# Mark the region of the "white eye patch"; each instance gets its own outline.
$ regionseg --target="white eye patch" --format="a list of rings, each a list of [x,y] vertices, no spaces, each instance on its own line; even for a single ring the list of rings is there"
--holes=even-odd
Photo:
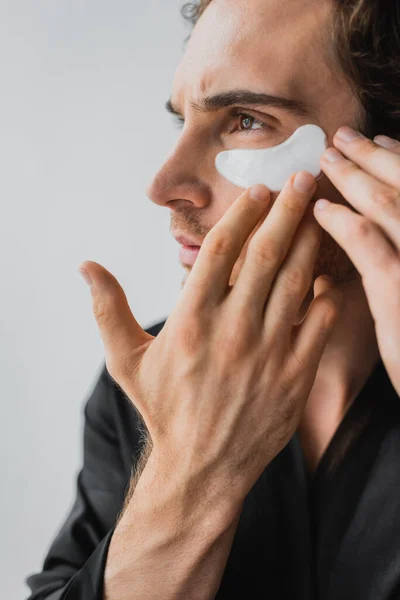
[[[318,126],[313,124],[307,124],[297,129],[292,136],[280,145],[265,149],[239,149],[221,152],[216,156],[215,163],[217,169],[220,174],[235,185],[246,188],[256,184],[264,184],[273,192],[281,191],[289,178],[294,173],[300,171],[310,172],[316,178],[321,174],[320,159],[328,146],[326,133]]]

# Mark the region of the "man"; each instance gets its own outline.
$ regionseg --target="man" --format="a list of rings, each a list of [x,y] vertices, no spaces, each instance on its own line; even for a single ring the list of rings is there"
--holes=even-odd
[[[400,597],[400,256],[400,143],[400,90],[398,80],[400,11],[398,2],[322,0],[206,0],[190,14],[195,26],[184,57],[176,72],[169,107],[183,123],[182,134],[147,192],[151,200],[171,210],[171,231],[186,246],[181,254],[187,276],[176,308],[167,320],[143,332],[130,311],[125,294],[112,274],[90,260],[81,265],[91,286],[94,312],[104,344],[106,363],[85,408],[84,466],[78,477],[76,503],[47,555],[42,572],[28,578],[34,600],[165,600],[250,598],[351,600],[393,600]],[[321,161],[323,176],[317,183],[309,173],[294,174],[278,195],[259,185],[243,192],[219,176],[214,165],[216,153],[230,148],[263,148],[278,145],[305,123],[316,123],[327,133],[330,146]]]

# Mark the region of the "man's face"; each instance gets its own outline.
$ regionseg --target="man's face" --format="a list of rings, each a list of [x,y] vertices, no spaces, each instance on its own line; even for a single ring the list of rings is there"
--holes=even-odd
[[[147,191],[150,200],[171,209],[171,230],[174,235],[186,235],[199,244],[243,191],[220,175],[215,168],[215,156],[222,151],[241,148],[265,148],[278,145],[291,136],[302,124],[315,123],[325,131],[330,145],[337,129],[343,124],[360,128],[362,112],[344,77],[332,58],[329,37],[332,27],[332,0],[213,0],[194,28],[184,56],[175,74],[170,103],[184,121],[180,136]],[[307,114],[276,105],[236,102],[232,105],[201,111],[192,104],[202,104],[205,98],[242,90],[294,100],[306,106]],[[347,257],[328,234],[324,233],[313,278],[325,273],[330,274],[338,281],[345,279],[355,271]],[[347,204],[324,174],[319,181],[314,201],[322,197]],[[250,237],[233,271],[230,283],[234,284],[244,259]],[[183,263],[186,273],[182,286],[192,267]],[[272,204],[279,194],[272,194]],[[252,235],[261,225],[261,220]]]

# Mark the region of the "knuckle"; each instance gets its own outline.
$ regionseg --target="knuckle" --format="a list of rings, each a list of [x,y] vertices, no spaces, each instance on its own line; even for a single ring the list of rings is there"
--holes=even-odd
[[[377,204],[385,207],[398,205],[400,202],[400,191],[390,188],[384,189],[379,189],[374,192],[372,196],[373,202]]]
[[[206,248],[206,251],[210,254],[218,256],[225,256],[230,254],[234,249],[235,244],[233,239],[231,235],[225,231],[220,231],[217,233],[208,234],[203,244]]]
[[[288,193],[282,200],[282,207],[285,211],[289,212],[296,217],[300,218],[304,212],[304,206],[299,203],[298,199]]]
[[[231,323],[222,336],[219,336],[218,341],[219,350],[228,356],[233,357],[240,356],[248,350],[249,342],[243,322],[238,318],[235,323]]]
[[[300,267],[292,267],[285,270],[281,272],[282,282],[284,287],[288,292],[293,293],[298,293],[302,291],[307,284],[306,277],[303,271]]]
[[[97,321],[100,326],[106,326],[110,323],[112,314],[109,308],[102,298],[94,298],[93,303],[93,313]]]
[[[368,237],[371,233],[372,227],[370,223],[367,219],[363,218],[357,218],[355,222],[349,227],[349,236],[361,239]]]
[[[282,255],[282,251],[275,242],[270,239],[263,239],[254,237],[252,241],[250,242],[248,250],[254,260],[261,264],[265,263],[274,265],[280,263],[283,257]]]
[[[185,322],[185,326],[179,327],[177,334],[177,341],[180,349],[187,355],[192,355],[197,353],[200,348],[204,334],[204,328],[201,328],[200,325],[199,320],[193,317]]]

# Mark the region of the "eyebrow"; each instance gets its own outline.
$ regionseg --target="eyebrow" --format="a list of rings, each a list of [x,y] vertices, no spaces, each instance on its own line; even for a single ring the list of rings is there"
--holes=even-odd
[[[313,112],[312,108],[301,101],[262,93],[257,93],[250,90],[232,90],[212,96],[208,96],[199,102],[191,102],[191,107],[197,112],[204,113],[217,111],[238,104],[268,106],[282,109],[296,116],[312,116]],[[174,106],[170,98],[165,105],[166,110],[170,113],[176,116],[181,116],[179,112]]]

